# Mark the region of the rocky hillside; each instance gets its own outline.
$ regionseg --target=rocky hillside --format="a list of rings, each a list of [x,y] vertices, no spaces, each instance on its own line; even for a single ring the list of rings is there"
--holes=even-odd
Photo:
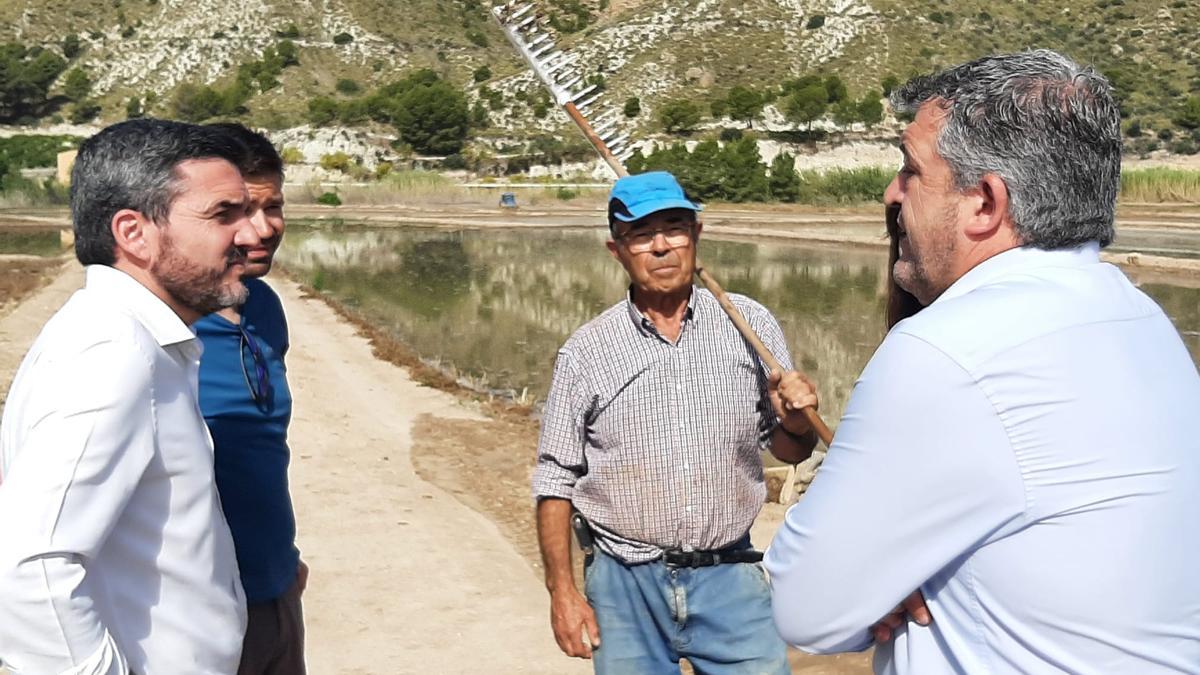
[[[641,112],[626,121],[636,135],[648,137],[663,131],[657,114],[669,100],[696,101],[705,114],[736,85],[767,92],[786,80],[809,74],[837,74],[845,81],[851,97],[870,96],[885,82],[985,53],[1034,47],[1058,48],[1097,65],[1116,82],[1128,118],[1153,144],[1186,141],[1190,130],[1176,122],[1185,99],[1200,95],[1200,4],[1192,0],[1031,0],[1014,4],[965,0],[952,4],[926,0],[537,0],[538,8],[564,47],[577,54],[579,71],[602,82],[616,107],[636,96]],[[150,114],[171,114],[171,99],[181,85],[219,85],[232,81],[239,67],[258,59],[285,38],[295,45],[299,63],[280,72],[277,85],[246,100],[240,116],[250,123],[279,130],[302,128],[310,121],[307,102],[320,95],[342,100],[397,80],[420,68],[430,68],[462,90],[468,103],[482,108],[471,135],[495,154],[507,152],[544,133],[566,137],[566,117],[536,105],[541,90],[489,18],[487,1],[467,0],[10,0],[0,4],[0,40],[62,53],[68,35],[79,39],[69,63],[87,73],[99,121],[123,120],[132,97]],[[769,105],[763,117],[787,125]],[[68,87],[66,71],[56,87]]]

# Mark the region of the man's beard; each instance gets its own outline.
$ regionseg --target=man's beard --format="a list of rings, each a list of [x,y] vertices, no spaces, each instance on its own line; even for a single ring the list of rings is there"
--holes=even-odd
[[[224,267],[206,269],[178,252],[169,236],[164,236],[162,254],[149,269],[166,292],[178,303],[201,315],[206,315],[224,308],[239,306],[245,303],[249,293],[248,288],[239,280],[229,283],[222,282],[230,265],[245,262],[245,254],[235,247],[228,250]]]
[[[906,255],[893,266],[893,274],[897,285],[917,298],[922,305],[927,306],[943,293],[949,285],[943,278],[949,274],[957,244],[954,228],[954,212],[951,206],[944,215],[939,229],[924,241],[919,252],[912,250],[911,231],[905,243]]]

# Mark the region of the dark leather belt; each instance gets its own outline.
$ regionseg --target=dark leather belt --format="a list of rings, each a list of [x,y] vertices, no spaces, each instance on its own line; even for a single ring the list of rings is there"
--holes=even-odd
[[[697,568],[732,563],[757,563],[763,559],[763,553],[750,549],[741,549],[737,550],[711,551],[694,551],[668,550],[664,551],[663,560],[668,567],[687,568]]]

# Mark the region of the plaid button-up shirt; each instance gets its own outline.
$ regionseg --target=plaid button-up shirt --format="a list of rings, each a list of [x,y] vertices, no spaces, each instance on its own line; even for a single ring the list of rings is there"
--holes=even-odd
[[[566,498],[590,521],[600,547],[631,564],[660,558],[663,549],[716,550],[732,544],[745,535],[766,499],[760,450],[766,448],[777,419],[766,393],[766,370],[709,291],[694,287],[677,343],[665,339],[627,297],[575,332],[558,353],[552,384],[544,410],[533,487],[536,496]],[[792,366],[780,326],[767,309],[749,298],[732,293],[730,298],[785,369]]]

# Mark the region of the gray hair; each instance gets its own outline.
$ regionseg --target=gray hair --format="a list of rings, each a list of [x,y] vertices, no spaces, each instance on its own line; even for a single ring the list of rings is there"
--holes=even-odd
[[[107,127],[88,139],[81,146],[71,176],[70,199],[77,257],[82,265],[112,265],[115,261],[115,239],[111,230],[113,215],[126,208],[139,212],[154,222],[165,223],[178,190],[177,166],[186,160],[201,159],[224,159],[236,165],[243,151],[237,141],[222,131],[179,122],[145,118],[130,120]]]
[[[938,141],[938,152],[949,164],[957,190],[977,185],[985,174],[992,173],[1004,179],[1009,195],[1009,212],[1022,244],[1048,250],[1070,248],[1092,240],[1106,246],[1113,240],[1115,203],[1119,184],[1121,147],[1118,109],[1106,77],[1051,50],[1033,50],[1020,53],[984,57],[929,76],[916,77],[891,94],[890,101],[896,111],[912,114],[928,102],[943,108],[948,114]]]

